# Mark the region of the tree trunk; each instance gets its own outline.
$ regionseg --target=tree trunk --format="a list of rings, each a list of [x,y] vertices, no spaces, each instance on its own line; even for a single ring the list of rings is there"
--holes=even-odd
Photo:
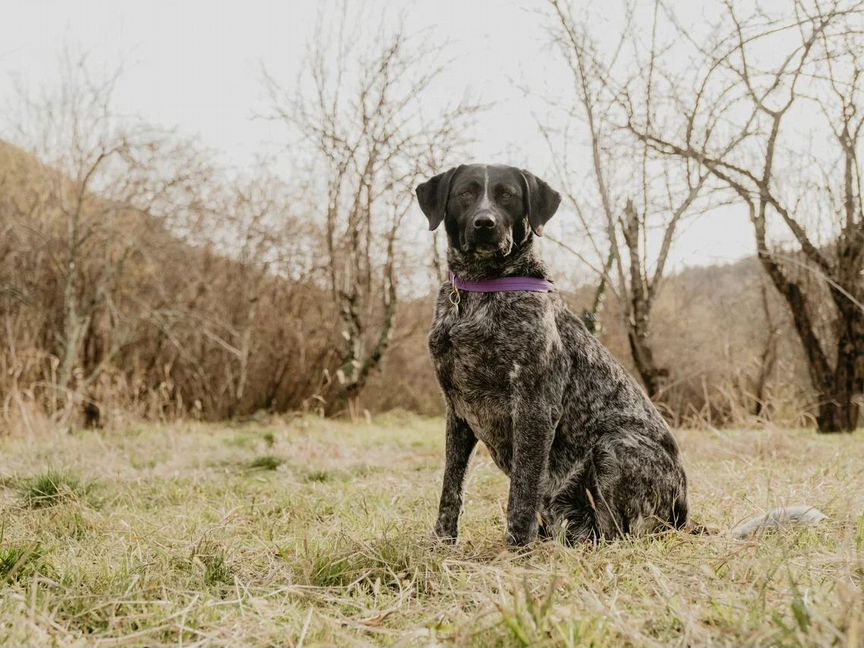
[[[74,262],[69,262],[70,269],[65,282],[64,295],[63,353],[57,385],[63,396],[64,402],[69,400],[67,392],[85,333],[89,323],[89,319],[79,314],[77,290],[77,269]]]
[[[828,385],[819,392],[820,399],[817,416],[817,423],[819,431],[823,433],[850,432],[855,430],[858,424],[859,416],[859,405],[856,401],[856,345],[850,341],[841,338],[838,343],[837,365]]]
[[[364,388],[370,375],[379,365],[389,347],[395,325],[396,303],[396,293],[392,267],[389,267],[386,279],[386,288],[384,292],[384,319],[380,333],[373,349],[367,356],[364,351],[365,347],[359,337],[362,333],[362,328],[358,328],[356,332],[357,338],[352,337],[346,340],[348,351],[347,360],[343,363],[343,367],[351,372],[345,376],[345,382],[336,394],[332,403],[331,412],[341,411],[351,406],[352,401],[356,404],[357,399]]]
[[[601,276],[593,298],[591,309],[584,309],[580,317],[588,330],[591,334],[599,337],[602,332],[602,325],[599,320],[600,312],[604,304],[608,278],[615,256],[614,250],[610,249],[607,259],[604,266],[604,272]]]
[[[864,355],[864,336],[860,335],[864,327],[864,314],[842,295],[834,299],[839,311],[836,362],[834,370],[828,378],[819,393],[820,399],[817,417],[818,430],[824,433],[849,432],[856,430],[859,419],[860,407],[855,398],[861,395],[864,378],[861,359]]]
[[[623,233],[630,259],[630,294],[629,307],[625,313],[629,315],[626,322],[628,334],[628,339],[632,357],[649,397],[654,401],[659,395],[664,381],[669,371],[658,367],[654,359],[649,336],[650,319],[653,303],[654,293],[642,271],[643,261],[639,243],[639,233],[644,230],[644,226],[632,201],[628,200],[624,208],[625,218]],[[657,274],[654,280],[660,280]]]
[[[818,408],[817,423],[819,432],[825,433],[850,432],[856,430],[859,414],[859,405],[853,401],[852,396],[848,391],[844,390],[834,394],[823,394]]]
[[[767,385],[776,365],[779,336],[779,328],[772,314],[769,303],[767,287],[764,283],[761,287],[761,298],[767,333],[760,359],[759,369],[755,381],[753,392],[755,401],[753,411],[754,416],[762,416],[766,410],[766,395]]]
[[[790,308],[797,331],[808,361],[808,367],[812,383],[819,397],[817,420],[818,431],[824,433],[853,431],[858,425],[859,406],[855,401],[856,395],[860,395],[863,376],[861,358],[864,353],[864,343],[855,332],[857,317],[851,317],[841,312],[839,316],[842,328],[838,335],[836,363],[833,369],[828,364],[810,321],[803,295],[795,284],[787,283],[786,290],[781,291]]]
[[[641,330],[637,324],[628,329],[628,340],[633,360],[649,397],[654,401],[659,396],[668,374],[667,370],[657,366],[652,349],[648,341],[647,331]]]

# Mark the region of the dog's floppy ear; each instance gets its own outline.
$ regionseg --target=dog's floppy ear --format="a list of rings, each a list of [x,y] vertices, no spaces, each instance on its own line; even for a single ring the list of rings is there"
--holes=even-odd
[[[461,165],[440,174],[417,186],[416,193],[421,209],[428,219],[430,231],[435,230],[443,220],[446,214],[446,208],[451,182],[456,173],[461,167]]]
[[[557,210],[561,200],[560,194],[554,190],[544,181],[538,178],[528,171],[522,170],[521,174],[525,185],[526,192],[525,197],[527,205],[529,224],[536,235],[541,236],[545,225]]]

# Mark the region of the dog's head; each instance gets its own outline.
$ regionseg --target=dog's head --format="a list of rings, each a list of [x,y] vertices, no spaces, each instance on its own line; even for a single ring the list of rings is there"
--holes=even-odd
[[[424,182],[415,189],[420,206],[428,220],[430,230],[434,230],[444,221],[450,247],[462,253],[478,257],[506,256],[526,242],[532,234],[542,235],[543,227],[559,207],[560,195],[545,182],[527,171],[508,166],[474,164],[455,167]]]

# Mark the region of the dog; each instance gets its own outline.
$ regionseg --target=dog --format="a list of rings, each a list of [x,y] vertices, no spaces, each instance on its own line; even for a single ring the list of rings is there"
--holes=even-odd
[[[479,439],[485,444],[497,466],[510,477],[506,542],[513,547],[525,546],[539,537],[558,537],[570,544],[602,541],[684,527],[688,522],[687,481],[677,444],[664,420],[638,384],[566,306],[535,250],[535,241],[560,205],[560,195],[541,179],[514,166],[459,165],[418,185],[415,195],[432,231],[444,223],[448,244],[447,259],[452,279],[439,289],[428,345],[446,405],[446,453],[443,484],[435,533],[439,539],[456,541],[467,465]]]

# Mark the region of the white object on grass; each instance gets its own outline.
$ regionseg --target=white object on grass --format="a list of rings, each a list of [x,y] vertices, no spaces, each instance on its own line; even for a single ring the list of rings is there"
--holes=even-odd
[[[783,507],[772,510],[762,515],[747,521],[733,528],[730,533],[735,539],[744,540],[762,530],[786,526],[806,526],[815,525],[828,517],[814,506],[797,506]]]

